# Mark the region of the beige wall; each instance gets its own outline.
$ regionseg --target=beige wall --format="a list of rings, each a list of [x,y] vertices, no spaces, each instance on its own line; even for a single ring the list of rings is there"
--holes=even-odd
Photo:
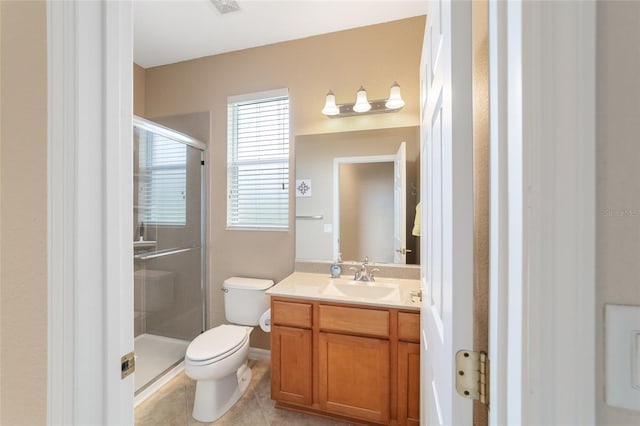
[[[133,87],[134,92],[133,95],[133,109],[134,115],[141,117],[145,117],[145,99],[146,77],[146,70],[138,65],[134,63],[133,66],[133,76],[134,80]]]
[[[0,231],[1,235],[0,286],[0,425],[41,425],[46,423],[47,385],[47,167],[47,98],[46,7],[42,1],[4,1],[0,1],[0,61],[1,65],[0,92],[1,123],[0,138]]]
[[[604,325],[603,310],[606,303],[640,305],[640,205],[640,145],[637,138],[640,133],[640,84],[637,79],[640,74],[640,56],[637,51],[640,44],[640,3],[599,1],[597,11],[597,221],[597,251],[596,255],[597,299],[597,424],[618,425],[640,424],[640,412],[610,407],[604,403]]]
[[[424,24],[424,16],[374,26],[340,32],[193,60],[146,70],[145,116],[149,118],[200,111],[211,111],[212,122],[211,143],[209,152],[211,232],[210,247],[210,326],[224,322],[223,302],[219,290],[224,279],[233,275],[270,278],[278,282],[294,270],[294,212],[291,208],[290,231],[226,231],[226,109],[228,96],[285,87],[289,89],[291,112],[291,143],[296,135],[418,125],[419,111],[419,64]],[[353,101],[358,87],[363,83],[371,99],[386,98],[394,79],[400,84],[407,106],[398,113],[329,120],[320,113],[328,88],[333,90],[339,103]],[[268,336],[256,331],[251,345],[268,347]],[[290,200],[292,207],[295,200],[292,195]]]

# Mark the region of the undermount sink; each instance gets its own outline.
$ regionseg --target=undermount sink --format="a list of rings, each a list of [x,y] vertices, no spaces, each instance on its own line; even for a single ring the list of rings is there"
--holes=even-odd
[[[357,281],[341,281],[333,280],[323,288],[322,293],[326,295],[339,296],[348,298],[393,301],[401,301],[400,289],[397,284]]]

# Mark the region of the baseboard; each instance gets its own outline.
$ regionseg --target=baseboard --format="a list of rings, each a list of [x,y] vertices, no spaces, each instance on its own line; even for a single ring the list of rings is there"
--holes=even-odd
[[[270,351],[265,349],[249,347],[249,353],[248,358],[256,360],[259,360],[270,361]]]

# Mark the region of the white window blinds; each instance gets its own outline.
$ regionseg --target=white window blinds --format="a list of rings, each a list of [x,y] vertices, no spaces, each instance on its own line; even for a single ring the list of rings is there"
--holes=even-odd
[[[289,100],[286,91],[277,91],[278,95],[255,97],[247,99],[230,98],[228,105],[228,178],[227,227],[250,227],[287,228],[289,213]]]
[[[139,183],[138,190],[139,222],[152,224],[185,225],[186,221],[186,174],[187,146],[157,134],[146,132],[140,137],[145,139],[139,144]]]

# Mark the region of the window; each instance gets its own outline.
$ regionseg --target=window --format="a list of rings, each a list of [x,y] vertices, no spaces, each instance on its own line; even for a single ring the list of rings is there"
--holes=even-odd
[[[177,225],[184,226],[186,222],[186,175],[187,145],[172,140],[161,135],[145,132],[139,136],[143,138],[139,146],[139,192],[138,196],[139,214],[139,222],[164,225]]]
[[[227,226],[242,228],[287,228],[289,217],[289,103],[287,89],[228,98],[228,177]]]

